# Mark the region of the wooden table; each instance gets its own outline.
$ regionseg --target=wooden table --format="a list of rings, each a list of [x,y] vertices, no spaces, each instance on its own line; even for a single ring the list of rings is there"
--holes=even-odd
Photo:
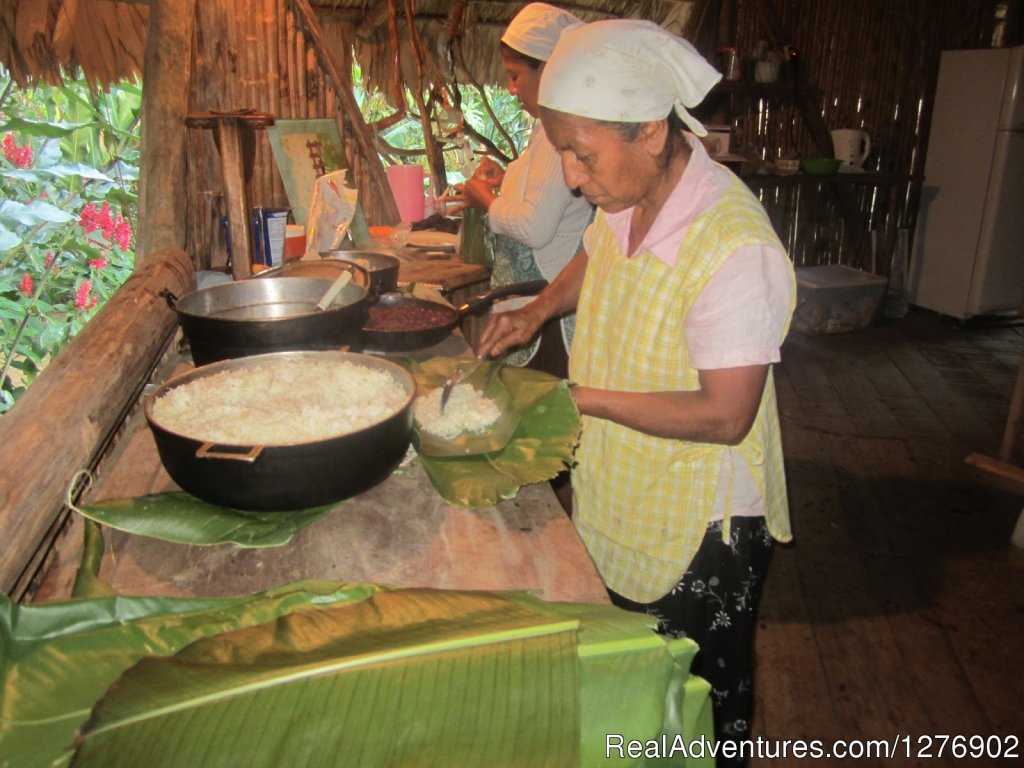
[[[516,498],[485,509],[465,509],[444,502],[415,460],[377,486],[346,502],[298,533],[288,545],[267,549],[244,549],[228,545],[205,547],[181,545],[104,529],[106,547],[100,575],[120,593],[136,595],[199,595],[220,596],[250,593],[304,578],[471,590],[530,590],[551,601],[607,602],[605,590],[574,529],[547,483],[524,487]],[[133,497],[177,488],[160,463],[153,437],[138,407],[127,419],[124,435],[103,467],[86,501]],[[35,601],[68,598],[82,553],[83,521],[76,515],[58,545]],[[168,359],[157,374],[157,381],[191,366],[178,354]],[[439,353],[453,353],[455,349],[438,349]]]

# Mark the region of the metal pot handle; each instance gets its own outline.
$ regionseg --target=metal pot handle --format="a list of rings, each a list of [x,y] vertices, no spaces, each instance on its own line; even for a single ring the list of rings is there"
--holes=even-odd
[[[195,456],[201,459],[221,459],[238,461],[253,464],[263,451],[264,446],[260,445],[248,447],[222,446],[218,447],[218,443],[204,442],[197,450]]]
[[[548,285],[548,281],[543,279],[514,283],[492,289],[478,296],[471,299],[458,308],[459,315],[463,316],[477,312],[487,308],[493,303],[495,299],[507,296],[528,296],[538,294]]]
[[[173,292],[165,288],[157,294],[161,297],[164,298],[167,304],[172,310],[176,310],[176,305],[178,298]]]

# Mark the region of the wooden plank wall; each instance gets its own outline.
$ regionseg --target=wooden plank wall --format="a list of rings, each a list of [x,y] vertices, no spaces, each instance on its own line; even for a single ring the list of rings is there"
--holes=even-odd
[[[210,0],[197,4],[197,25],[191,111],[197,112],[251,109],[272,114],[278,119],[333,118],[336,114],[336,98],[286,0]],[[189,189],[193,191],[186,214],[188,225],[188,251],[200,267],[222,266],[227,262],[219,219],[224,213],[223,190],[220,177],[219,161],[211,130],[190,130]],[[250,205],[285,207],[289,204],[265,131],[256,132],[252,173],[247,185]],[[347,49],[338,38],[335,52],[341,62],[348,62]],[[341,36],[342,25],[332,25],[332,32]],[[344,127],[339,126],[344,141]]]

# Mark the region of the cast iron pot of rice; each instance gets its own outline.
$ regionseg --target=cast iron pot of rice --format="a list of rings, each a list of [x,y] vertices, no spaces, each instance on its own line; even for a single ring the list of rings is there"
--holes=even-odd
[[[236,509],[270,511],[302,509],[340,501],[363,492],[387,478],[403,459],[411,442],[415,381],[404,368],[388,360],[361,354],[336,351],[301,351],[275,353],[217,362],[173,378],[157,388],[144,404],[144,412],[155,439],[160,459],[171,478],[186,491],[207,502]],[[159,399],[173,390],[223,374],[245,384],[244,374],[278,364],[312,367],[333,363],[349,363],[388,375],[400,390],[393,404],[386,407],[386,414],[351,432],[316,440],[260,444],[204,440],[194,426],[170,428],[175,419],[154,415]],[[290,405],[278,399],[265,405],[271,408],[284,408]],[[220,378],[209,383],[220,391],[225,381]],[[201,399],[195,407],[203,408]]]
[[[384,294],[368,307],[362,329],[363,348],[386,352],[409,351],[426,348],[442,341],[459,323],[462,318],[488,308],[496,299],[511,296],[528,296],[537,294],[548,284],[546,280],[533,280],[494,288],[456,308],[437,302],[416,298],[400,293]]]
[[[176,313],[196,365],[204,365],[221,360],[282,351],[335,349],[359,343],[361,325],[369,299],[369,284],[366,272],[353,265],[351,281],[325,311],[319,311],[315,305],[332,283],[329,279],[317,277],[281,277],[277,279],[252,279],[219,284],[198,290],[179,298],[165,290],[164,297]]]

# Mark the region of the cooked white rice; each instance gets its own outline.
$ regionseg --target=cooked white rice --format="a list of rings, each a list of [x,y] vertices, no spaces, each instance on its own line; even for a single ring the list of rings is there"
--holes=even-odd
[[[168,391],[154,402],[151,415],[162,427],[197,440],[240,445],[279,445],[317,441],[354,432],[374,424],[396,413],[408,399],[406,388],[387,371],[338,360],[303,360],[281,360],[251,368],[240,368],[198,378]]]
[[[442,388],[437,388],[416,399],[414,410],[415,418],[422,430],[446,439],[452,439],[465,432],[480,432],[498,420],[501,414],[500,410],[494,402],[486,398],[470,384],[456,384],[442,414],[440,407]]]

